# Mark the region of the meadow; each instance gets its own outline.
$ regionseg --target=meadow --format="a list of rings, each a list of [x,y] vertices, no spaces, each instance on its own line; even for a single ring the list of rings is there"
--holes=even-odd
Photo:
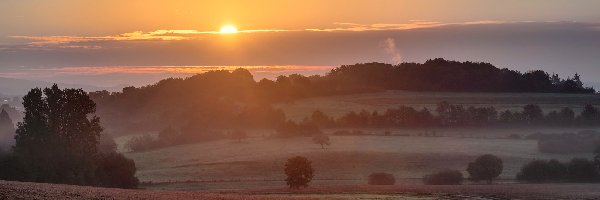
[[[226,140],[178,146],[137,153],[127,153],[126,156],[135,160],[138,170],[137,176],[151,188],[190,190],[248,189],[267,187],[285,187],[283,169],[284,164],[287,158],[298,155],[304,156],[312,160],[316,173],[313,183],[324,185],[344,185],[365,184],[367,176],[374,172],[385,172],[394,174],[399,183],[421,183],[421,177],[425,174],[448,168],[464,171],[468,163],[481,154],[496,154],[504,160],[504,171],[500,178],[500,182],[511,182],[522,165],[534,159],[551,159],[568,160],[573,157],[590,157],[592,154],[561,155],[538,153],[535,140],[525,140],[482,138],[393,136],[331,136],[332,145],[326,149],[322,149],[308,138],[275,139],[271,138],[251,138],[240,142],[236,140]]]
[[[592,154],[554,154],[540,153],[537,148],[537,140],[517,139],[509,139],[510,135],[516,134],[522,137],[538,132],[551,133],[574,132],[588,129],[586,128],[556,128],[528,127],[524,128],[439,128],[417,129],[361,129],[366,135],[348,136],[334,136],[335,129],[323,130],[330,135],[332,145],[324,149],[313,143],[310,137],[288,138],[274,138],[275,130],[248,130],[249,138],[242,140],[220,140],[193,144],[181,145],[135,153],[129,152],[124,154],[135,161],[138,170],[137,177],[143,182],[142,187],[156,189],[195,190],[222,190],[276,188],[285,188],[283,166],[287,158],[298,155],[307,157],[312,161],[316,174],[312,183],[316,185],[363,185],[367,183],[367,176],[374,172],[392,173],[400,184],[422,184],[421,178],[426,174],[449,168],[461,170],[467,176],[465,169],[468,163],[483,154],[493,154],[499,156],[504,162],[504,171],[497,182],[512,183],[522,165],[535,159],[555,159],[566,161],[576,157],[590,158]],[[493,106],[500,110],[506,109],[519,110],[525,104],[538,104],[546,112],[567,107],[579,112],[585,104],[600,105],[600,96],[575,94],[487,93],[454,93],[387,91],[388,92],[312,98],[276,105],[284,110],[289,119],[300,120],[317,109],[333,116],[340,115],[350,111],[369,110],[383,110],[401,105],[424,107],[434,110],[437,103],[444,101],[455,104],[479,106]],[[126,152],[122,145],[133,136],[122,136],[117,139],[120,151]]]

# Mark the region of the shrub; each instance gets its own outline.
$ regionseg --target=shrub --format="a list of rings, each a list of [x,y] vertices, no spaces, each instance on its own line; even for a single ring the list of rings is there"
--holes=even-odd
[[[574,182],[592,182],[599,181],[599,174],[598,169],[593,161],[587,159],[579,158],[575,158],[570,161],[566,166],[568,173],[568,180]]]
[[[285,165],[285,169],[284,170],[287,177],[286,180],[287,185],[292,189],[298,189],[301,187],[307,187],[309,182],[311,181],[314,175],[314,170],[312,167],[312,163],[306,157],[297,156],[288,159]]]
[[[373,173],[369,175],[368,180],[368,184],[371,185],[394,185],[395,183],[395,178],[393,174],[385,173]]]
[[[503,169],[503,163],[501,159],[496,156],[490,154],[486,154],[479,157],[473,162],[468,164],[467,171],[470,175],[470,179],[474,181],[479,181],[484,180],[488,183],[491,183],[494,178],[498,177],[501,173]]]
[[[444,170],[439,172],[423,176],[423,180],[424,184],[429,185],[457,185],[462,183],[463,179],[463,175],[460,171],[456,170]]]
[[[546,160],[535,160],[528,163],[522,167],[520,172],[517,175],[517,180],[531,182],[554,182],[563,180],[567,174],[567,169],[565,165],[556,160],[544,161]]]
[[[96,177],[97,185],[105,187],[130,188],[136,188],[140,181],[135,177],[136,167],[134,161],[125,157],[122,154],[116,153],[99,154],[96,160],[97,169],[95,173]]]

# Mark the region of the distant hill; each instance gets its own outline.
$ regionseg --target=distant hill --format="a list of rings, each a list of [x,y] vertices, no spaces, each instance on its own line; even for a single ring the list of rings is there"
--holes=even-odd
[[[446,92],[475,92],[494,93],[498,92],[535,93],[595,93],[594,89],[584,87],[578,74],[571,78],[562,79],[556,74],[551,75],[541,70],[531,71],[523,73],[518,71],[498,68],[488,63],[450,61],[439,58],[422,63],[404,63],[397,65],[378,63],[369,63],[339,66],[324,76],[306,76],[295,74],[279,77],[275,80],[263,79],[257,82],[247,69],[237,69],[233,71],[212,71],[185,78],[172,78],[162,80],[154,84],[142,87],[127,87],[119,92],[111,92],[103,91],[91,93],[90,97],[98,104],[98,112],[107,130],[121,129],[123,132],[160,130],[168,126],[181,127],[187,124],[200,125],[207,127],[226,127],[235,124],[239,127],[250,125],[263,128],[273,128],[277,120],[286,120],[281,112],[270,108],[273,103],[288,102],[304,98],[345,94],[353,94],[391,90]]]
[[[53,83],[44,81],[36,81],[30,80],[1,77],[0,78],[0,92],[0,96],[23,95],[27,93],[31,89],[37,87],[43,88],[52,86]],[[120,88],[112,87],[109,88],[105,87],[100,87],[88,85],[74,84],[56,83],[62,88],[81,88],[87,91],[97,91],[101,90],[116,91],[120,90]]]

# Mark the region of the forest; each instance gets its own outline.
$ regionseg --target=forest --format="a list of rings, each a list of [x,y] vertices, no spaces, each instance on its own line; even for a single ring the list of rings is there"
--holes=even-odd
[[[212,71],[185,78],[171,78],[162,80],[154,84],[142,87],[126,87],[120,92],[99,91],[90,93],[90,97],[98,104],[98,114],[109,132],[137,132],[161,130],[169,126],[179,127],[218,126],[232,128],[273,128],[285,120],[285,113],[272,107],[273,102],[291,102],[302,98],[383,91],[388,90],[479,92],[525,92],[548,93],[594,93],[595,89],[584,87],[579,75],[575,74],[572,78],[562,79],[556,74],[552,74],[539,70],[523,73],[518,71],[498,68],[488,63],[450,61],[438,58],[421,63],[404,63],[397,65],[373,63],[346,65],[333,69],[325,75],[306,76],[295,74],[279,77],[275,80],[263,79],[257,82],[249,71],[241,68],[233,71]],[[500,113],[499,118],[512,118],[519,119],[511,113]]]

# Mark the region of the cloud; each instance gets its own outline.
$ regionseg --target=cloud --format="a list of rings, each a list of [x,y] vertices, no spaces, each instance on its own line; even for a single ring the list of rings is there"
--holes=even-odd
[[[101,42],[122,41],[170,41],[197,40],[206,38],[206,35],[215,35],[221,33],[217,31],[180,30],[157,30],[149,32],[135,31],[116,35],[100,36],[28,36],[24,35],[14,36],[10,38],[21,39],[28,41],[23,45],[30,48],[61,49],[69,49],[73,48],[80,49],[98,49],[102,48]],[[352,32],[373,31],[396,30],[404,30],[439,27],[453,25],[470,25],[493,24],[500,24],[508,22],[496,21],[480,21],[456,23],[447,23],[428,21],[415,20],[408,23],[400,23],[394,24],[386,23],[364,24],[344,22],[334,23],[334,28],[312,28],[291,30],[277,29],[266,29],[244,30],[237,31],[239,34],[250,33],[281,32]],[[92,45],[85,43],[97,43]]]

